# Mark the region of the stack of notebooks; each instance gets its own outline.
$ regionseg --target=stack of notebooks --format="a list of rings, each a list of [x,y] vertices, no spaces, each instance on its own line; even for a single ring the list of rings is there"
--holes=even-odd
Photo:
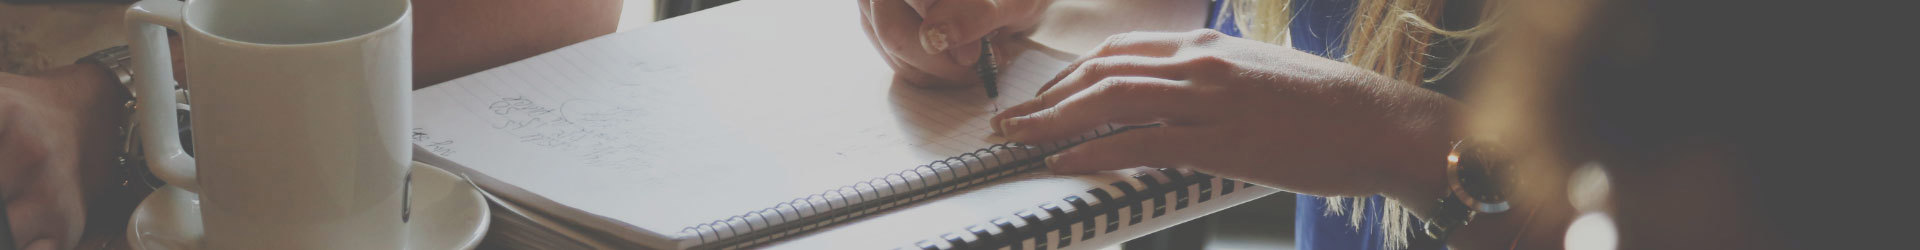
[[[414,92],[416,158],[470,177],[489,195],[497,218],[483,246],[552,249],[730,249],[742,248],[923,249],[1053,249],[1106,247],[1276,192],[1272,189],[1186,170],[1145,168],[1072,176],[1047,174],[1041,158],[1078,143],[1129,130],[1120,126],[1101,127],[1073,140],[1035,145],[1010,143],[992,134],[986,120],[998,110],[1031,99],[1034,92],[1075,57],[1031,43],[1009,43],[999,81],[1002,95],[990,99],[979,89],[922,89],[895,82],[893,73],[861,28],[859,8],[851,2],[823,0],[745,1],[595,39]]]

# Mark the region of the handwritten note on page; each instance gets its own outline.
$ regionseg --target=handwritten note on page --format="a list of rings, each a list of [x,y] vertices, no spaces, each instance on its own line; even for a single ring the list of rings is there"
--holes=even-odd
[[[1012,64],[1002,67],[1000,98],[988,99],[981,89],[921,89],[893,83],[891,72],[852,19],[800,19],[781,27],[813,27],[794,29],[747,28],[718,19],[676,19],[639,30],[606,36],[415,92],[416,144],[479,172],[559,204],[656,232],[667,232],[878,177],[1004,141],[992,135],[987,123],[993,106],[1006,107],[1025,101],[1071,59],[1045,53],[1012,53]],[[694,33],[701,39],[679,38]]]

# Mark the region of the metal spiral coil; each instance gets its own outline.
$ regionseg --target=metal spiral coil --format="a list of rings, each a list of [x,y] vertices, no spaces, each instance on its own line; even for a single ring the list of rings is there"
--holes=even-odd
[[[983,148],[869,180],[776,204],[767,208],[684,228],[681,233],[698,237],[697,249],[715,249],[752,246],[773,240],[771,235],[780,234],[790,235],[818,229],[825,225],[863,216],[867,210],[879,211],[1011,175],[997,173],[1040,168],[1038,155],[1053,152],[1084,141],[1117,133],[1127,129],[1109,126],[1105,129],[1065,142],[1058,142],[1048,147],[1011,143],[994,144]],[[871,192],[862,192],[862,184]],[[761,222],[756,225],[754,218]]]

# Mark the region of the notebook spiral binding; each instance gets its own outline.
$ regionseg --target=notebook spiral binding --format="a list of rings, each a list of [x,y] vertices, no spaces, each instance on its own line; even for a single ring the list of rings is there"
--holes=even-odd
[[[684,228],[681,233],[698,240],[690,249],[733,249],[757,246],[790,235],[805,233],[844,221],[858,218],[892,208],[1026,171],[1041,168],[1040,157],[1088,140],[1121,132],[1128,129],[1108,126],[1075,139],[1046,145],[1030,145],[1014,143],[997,144],[870,180],[777,204],[768,208]]]
[[[1074,243],[1095,239],[1099,235],[1111,234],[1125,226],[1130,226],[1166,215],[1171,211],[1186,209],[1190,206],[1221,199],[1240,190],[1258,187],[1253,184],[1182,169],[1160,168],[1131,175],[1131,181],[1119,181],[1046,203],[980,224],[965,227],[963,231],[944,234],[932,239],[917,241],[910,247],[900,248],[926,250],[977,249],[1045,250],[1067,248]],[[1119,190],[1118,198],[1109,190]],[[1134,183],[1139,183],[1144,187],[1136,189]]]

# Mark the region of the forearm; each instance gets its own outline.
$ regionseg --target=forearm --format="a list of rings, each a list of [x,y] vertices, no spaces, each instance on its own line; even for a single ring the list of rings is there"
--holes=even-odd
[[[105,68],[91,64],[75,64],[50,69],[25,76],[10,76],[32,80],[12,80],[0,81],[0,87],[9,88],[44,100],[63,109],[88,111],[101,109],[105,107],[119,107],[127,98],[128,93]],[[89,114],[103,118],[110,114]]]
[[[62,100],[56,100],[72,108],[66,110],[76,113],[79,131],[81,163],[85,166],[103,166],[110,164],[116,154],[120,153],[120,126],[127,125],[129,110],[125,103],[131,99],[130,93],[106,67],[84,63],[64,66],[36,74],[63,88]],[[107,176],[104,172],[108,168],[82,168],[82,175],[90,177],[82,180],[90,182],[106,182],[110,179],[94,177]],[[82,187],[103,187],[95,183],[87,183]]]
[[[110,163],[114,154],[119,153],[120,137],[118,127],[126,124],[127,110],[125,106],[129,92],[103,67],[92,64],[74,64],[46,70],[25,76],[0,74],[0,88],[24,100],[11,100],[34,103],[28,109],[14,115],[24,115],[16,118],[41,120],[61,124],[60,135],[40,135],[58,138],[71,138],[73,148],[60,148],[77,152],[80,166],[104,166]],[[101,187],[107,182],[107,168],[84,167],[80,169],[83,185],[78,186],[90,188]]]
[[[414,87],[420,88],[543,53],[555,49],[613,32],[618,24],[622,1],[613,0],[515,1],[507,0],[419,0],[415,3],[414,67]]]

